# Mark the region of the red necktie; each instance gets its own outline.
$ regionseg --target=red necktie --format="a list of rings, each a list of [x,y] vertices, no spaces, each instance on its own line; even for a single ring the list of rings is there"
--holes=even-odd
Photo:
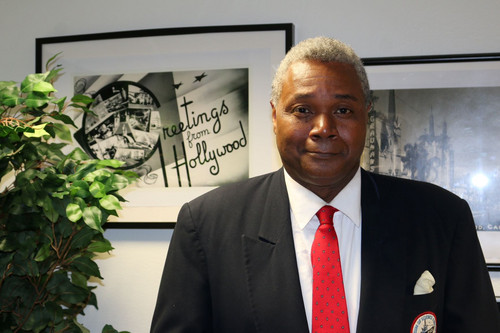
[[[312,333],[331,332],[338,332],[349,333],[349,327],[347,309],[342,274],[338,242],[336,233],[333,224],[333,215],[338,210],[331,206],[323,206],[316,214],[320,222],[320,225],[317,230],[311,251],[311,258],[313,270],[313,290]]]

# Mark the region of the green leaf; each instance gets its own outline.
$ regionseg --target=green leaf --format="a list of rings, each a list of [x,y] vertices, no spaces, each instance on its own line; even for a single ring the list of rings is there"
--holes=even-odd
[[[36,291],[29,281],[24,277],[9,275],[5,279],[0,290],[0,301],[4,302],[10,299],[15,299],[19,297],[27,302],[34,302],[36,297]]]
[[[89,186],[87,182],[82,180],[77,180],[75,181],[74,181],[70,188],[70,192],[71,196],[75,197],[86,198],[90,196],[91,194],[89,191]]]
[[[59,216],[58,212],[57,212],[52,203],[51,197],[47,196],[43,199],[43,207],[44,215],[53,223],[54,223],[58,220]]]
[[[55,191],[64,190],[64,183],[65,185],[64,175],[61,175],[54,172],[55,173],[50,173],[46,175],[46,177],[45,178],[41,177],[43,180],[43,187],[48,191]],[[46,168],[44,172],[48,173],[51,168]],[[54,158],[56,157],[52,156],[48,158]]]
[[[82,325],[83,324],[78,323],[77,319],[76,318],[72,318],[70,317],[65,319],[59,323],[55,325],[54,326],[53,328],[51,327],[52,332],[77,333],[89,333],[91,332]]]
[[[63,53],[61,52],[59,52],[57,53],[50,58],[49,58],[45,64],[45,66],[47,69],[52,67],[53,64],[51,63],[61,54]]]
[[[71,202],[69,196],[62,196],[62,198],[57,198],[52,195],[49,195],[53,193],[48,193],[50,194],[48,195],[52,197],[52,204],[54,208],[60,216],[66,217],[66,209],[67,205]]]
[[[72,159],[84,161],[89,159],[89,156],[80,148],[76,148],[67,155]]]
[[[22,82],[21,85],[21,91],[24,93],[29,93],[33,91],[34,91],[34,87],[39,83],[45,81],[45,80],[49,74],[49,72],[45,72],[47,73],[35,74],[31,74],[27,76],[26,77]]]
[[[91,292],[90,295],[89,302],[88,300],[88,305],[92,305],[93,306],[97,309],[98,309],[97,300],[95,293]]]
[[[45,308],[48,313],[50,313],[51,318],[51,322],[57,325],[62,322],[64,318],[64,314],[63,310],[61,306],[55,302],[51,301],[49,301],[45,303]],[[54,329],[54,332],[61,332],[56,329]]]
[[[106,188],[110,191],[117,191],[121,189],[123,189],[129,185],[130,183],[129,179],[121,175],[117,174],[113,174],[106,182]]]
[[[50,256],[50,250],[51,248],[49,243],[47,243],[42,246],[36,255],[35,260],[36,261],[40,262],[45,260],[46,259]]]
[[[102,333],[120,333],[110,325],[108,324],[104,326],[102,330]]]
[[[89,330],[80,323],[79,323],[75,318],[74,323],[80,330],[81,331],[77,333],[91,333],[90,330]]]
[[[73,238],[72,244],[73,248],[78,249],[84,249],[88,247],[92,242],[95,237],[96,237],[97,233],[95,230],[87,227],[85,227],[80,230]]]
[[[108,210],[121,210],[122,208],[118,199],[114,196],[110,194],[105,196],[99,200],[100,205],[104,208]]]
[[[68,271],[64,270],[60,270],[53,274],[53,275],[47,284],[47,289],[50,293],[54,295],[58,295],[63,301],[71,304],[75,304],[80,303],[85,301],[88,296],[89,291],[84,288],[79,287],[71,283],[68,277]]]
[[[22,188],[28,184],[39,175],[40,171],[32,169],[28,169],[24,171],[19,173],[16,178],[16,184]]]
[[[82,210],[86,208],[88,205],[84,198],[78,197],[73,197],[72,200],[72,202],[79,205]]]
[[[118,168],[124,165],[126,163],[124,162],[119,160],[109,159],[106,159],[102,160],[98,160],[97,164],[98,168],[106,167],[117,168]]]
[[[0,81],[0,105],[4,105],[9,107],[13,107],[21,103],[22,102],[22,98],[20,96],[20,91],[15,82],[11,81],[7,82],[6,81],[2,81],[1,83]]]
[[[60,74],[58,73],[64,69],[58,65],[57,65],[55,69],[51,69],[48,73],[47,77],[46,77],[45,81],[50,82],[52,82],[56,80],[58,75]]]
[[[88,207],[86,207],[83,211],[83,217],[84,221],[89,227],[102,233],[105,231],[102,228],[102,213],[101,211],[98,207],[92,206]]]
[[[3,146],[5,147],[0,146],[0,158],[8,157],[12,155],[13,155],[14,151],[12,148]]]
[[[109,177],[112,175],[112,172],[107,169],[98,169],[100,170],[96,170],[90,173],[84,177],[84,180],[91,182],[94,182],[96,178],[97,179],[101,179]]]
[[[129,184],[133,183],[135,181],[139,178],[139,176],[135,171],[127,170],[121,174],[121,175],[127,178],[129,182]]]
[[[93,242],[88,246],[87,250],[91,252],[95,252],[100,253],[108,252],[114,249],[111,244],[107,239],[102,240],[104,241],[99,241]]]
[[[66,97],[63,97],[59,99],[55,101],[54,100],[54,104],[56,104],[58,108],[58,110],[63,110],[64,108],[65,103],[66,99]]]
[[[50,319],[50,313],[44,309],[40,304],[34,308],[29,317],[23,326],[23,330],[33,332],[39,332],[47,326],[47,323]]]
[[[52,193],[52,196],[59,199],[63,199],[65,196],[69,194],[69,191],[62,191],[60,192],[56,192]]]
[[[57,137],[64,141],[72,142],[72,138],[71,133],[67,126],[63,124],[53,123],[52,125],[55,131]]]
[[[92,176],[92,180],[86,179],[86,178],[89,174],[95,170],[95,160],[88,160],[81,163],[79,164],[73,172],[73,174],[68,177],[68,181],[82,180],[82,179],[86,181],[93,181],[94,176],[93,178]]]
[[[57,223],[55,225],[55,233],[60,237],[66,238],[70,237],[77,228],[77,226],[68,219],[62,219]]]
[[[75,94],[71,99],[72,102],[75,103],[80,103],[86,105],[88,105],[93,102],[93,99],[90,97],[86,95],[80,94]]]
[[[86,172],[79,171],[79,169],[82,169],[86,163],[81,163],[82,161],[91,159],[79,148],[76,148],[71,152],[64,157],[57,165],[57,169],[64,173],[68,175],[68,180],[69,182],[82,179]]]
[[[17,83],[14,81],[0,81],[0,94],[3,89],[17,86]]]
[[[52,114],[51,117],[64,123],[65,124],[71,125],[76,128],[78,126],[76,126],[71,118],[71,117],[68,116],[64,114],[56,113],[57,114]]]
[[[33,103],[32,106],[30,106],[22,110],[22,112],[35,117],[41,117],[46,115],[42,108],[40,107],[35,106],[38,101],[30,101]],[[42,104],[43,107],[47,106],[49,104]],[[24,102],[26,105],[26,98]],[[38,98],[35,99],[38,100]]]
[[[103,327],[102,333],[131,333],[127,331],[118,331],[112,326],[108,324]]]
[[[29,92],[25,100],[25,103],[27,107],[34,108],[39,108],[44,106],[48,104],[52,99],[49,97],[39,93],[35,92]]]
[[[38,277],[40,275],[37,262],[32,259],[27,259],[25,253],[21,253],[17,252],[12,262],[13,267],[13,274],[18,275]],[[30,252],[29,254],[31,257],[31,251],[36,249],[25,248],[21,248],[26,252]]]
[[[41,116],[37,116],[39,117],[34,118],[28,122],[27,123],[29,126],[34,125],[40,121],[41,120]]]
[[[48,123],[44,123],[44,124],[37,125],[30,127],[35,131],[30,133],[28,132],[24,132],[24,136],[29,137],[27,138],[36,137],[50,136],[50,134],[44,129],[47,124]]]
[[[55,92],[57,91],[50,82],[42,81],[33,85],[33,91],[43,93],[41,94],[47,95],[53,92]]]
[[[77,257],[69,266],[84,274],[85,275],[90,276],[94,276],[99,278],[102,279],[98,266],[93,260],[87,257]]]
[[[73,203],[69,203],[66,209],[66,215],[69,220],[73,222],[76,222],[82,218],[83,214],[83,213],[79,205]]]
[[[87,288],[88,284],[88,277],[83,274],[79,273],[80,272],[73,271],[71,275],[71,280],[74,285],[84,288]]]
[[[90,186],[89,189],[90,193],[96,198],[103,198],[106,194],[105,185],[102,183],[98,181],[94,181]]]

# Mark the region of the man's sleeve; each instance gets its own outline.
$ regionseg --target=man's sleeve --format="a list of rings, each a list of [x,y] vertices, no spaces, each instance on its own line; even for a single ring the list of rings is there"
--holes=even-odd
[[[151,333],[212,332],[210,296],[205,255],[201,245],[189,205],[185,204],[181,209],[168,251],[165,265],[161,281],[155,310],[152,320]]]
[[[438,320],[437,327],[437,332],[467,332],[496,333],[500,332],[500,314],[496,302],[488,270],[487,270],[470,209],[464,200],[462,205],[456,208],[462,217],[457,223],[452,248],[447,276],[446,301],[442,328]]]

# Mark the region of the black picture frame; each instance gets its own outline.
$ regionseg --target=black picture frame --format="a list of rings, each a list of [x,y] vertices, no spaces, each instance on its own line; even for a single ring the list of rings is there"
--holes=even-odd
[[[73,96],[76,85],[74,78],[82,75],[95,74],[153,72],[184,70],[195,70],[209,68],[222,69],[227,61],[229,68],[243,67],[248,69],[249,83],[248,101],[249,143],[249,177],[273,170],[280,161],[272,149],[272,126],[268,101],[271,81],[275,70],[280,61],[293,44],[294,25],[290,23],[186,27],[123,31],[36,38],[36,72],[43,72],[46,62],[55,55],[60,53],[55,62],[63,67],[62,75],[55,84],[56,88],[61,96]],[[213,186],[200,186],[200,187],[157,189],[146,190],[142,189],[127,190],[125,197],[130,203],[124,207],[121,218],[111,220],[105,224],[105,228],[174,228],[178,211],[183,203],[215,187]],[[75,122],[79,125],[81,118],[77,118]],[[155,203],[142,202],[150,199]]]
[[[385,140],[397,137],[398,151],[387,150],[393,160],[400,159],[399,165],[403,165],[401,158],[405,158],[406,166],[411,166],[411,153],[430,140],[434,142],[436,147],[441,147],[441,162],[446,160],[454,143],[455,129],[464,124],[458,107],[450,108],[450,100],[458,99],[456,103],[465,103],[465,95],[457,99],[461,92],[473,91],[470,96],[487,96],[491,92],[496,96],[496,91],[500,86],[500,53],[488,53],[484,54],[456,54],[367,58],[362,59],[366,68],[374,96],[381,99],[376,92],[388,92],[381,117],[376,113],[381,111],[376,100],[371,114],[366,148],[363,157],[363,166],[372,171],[410,178],[418,177],[418,172],[408,167],[404,176],[403,167],[382,168],[380,163],[381,145],[382,140],[387,145],[395,144]],[[476,218],[487,210],[489,220],[483,225],[476,224],[489,271],[500,271],[500,213],[493,202],[500,193],[493,186],[499,179],[493,169],[496,169],[493,157],[500,154],[500,148],[487,136],[493,134],[497,136],[499,132],[493,130],[500,126],[500,117],[487,117],[494,112],[488,98],[483,98],[480,103],[474,103],[474,115],[468,119],[486,117],[486,122],[472,122],[467,131],[472,131],[469,135],[480,138],[485,136],[483,148],[473,151],[473,147],[463,145],[463,141],[457,140],[454,148],[453,159],[454,176],[446,179],[453,179],[443,186],[442,179],[436,183],[466,198]],[[481,190],[482,199],[486,196],[491,206],[481,207],[475,201],[480,194],[456,190],[465,178],[464,170],[473,159],[484,164],[484,169],[489,169],[490,188]],[[431,114],[427,123],[406,120],[406,128],[402,128],[404,112],[410,115],[421,114],[425,111]],[[412,132],[422,124],[428,131],[405,141],[405,131]],[[426,96],[426,100],[436,101],[441,97],[443,108],[438,104],[427,104],[433,111],[423,110],[422,98],[418,96]],[[446,118],[439,129],[436,127],[440,113],[446,113]],[[380,130],[383,125],[389,133],[382,138]],[[493,105],[498,105],[496,97],[490,100]],[[426,170],[421,168],[420,176],[426,175]],[[398,103],[405,106],[400,114]],[[385,116],[382,125],[376,125]],[[442,152],[445,145],[449,151]],[[412,128],[408,129],[410,123]]]

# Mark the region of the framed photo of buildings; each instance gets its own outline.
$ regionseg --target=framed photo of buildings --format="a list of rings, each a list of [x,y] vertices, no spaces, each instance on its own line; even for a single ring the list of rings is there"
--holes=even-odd
[[[53,63],[63,68],[55,86],[61,96],[85,94],[93,98],[92,110],[95,115],[75,113],[70,114],[79,128],[74,132],[74,142],[95,159],[118,159],[125,162],[124,168],[136,171],[140,176],[139,182],[122,193],[127,200],[120,217],[107,223],[107,227],[123,228],[174,227],[181,204],[220,185],[241,180],[276,169],[279,165],[279,159],[274,149],[269,95],[273,73],[293,41],[293,24],[271,24],[158,29],[40,38],[36,40],[36,72],[44,72],[47,61],[55,57]]]
[[[373,107],[370,113],[367,140],[362,164],[365,169],[384,174],[430,182],[450,190],[467,201],[471,208],[486,259],[491,269],[495,269],[500,261],[500,145],[496,144],[500,136],[500,54],[468,54],[389,58],[372,58],[364,59],[373,95]]]

